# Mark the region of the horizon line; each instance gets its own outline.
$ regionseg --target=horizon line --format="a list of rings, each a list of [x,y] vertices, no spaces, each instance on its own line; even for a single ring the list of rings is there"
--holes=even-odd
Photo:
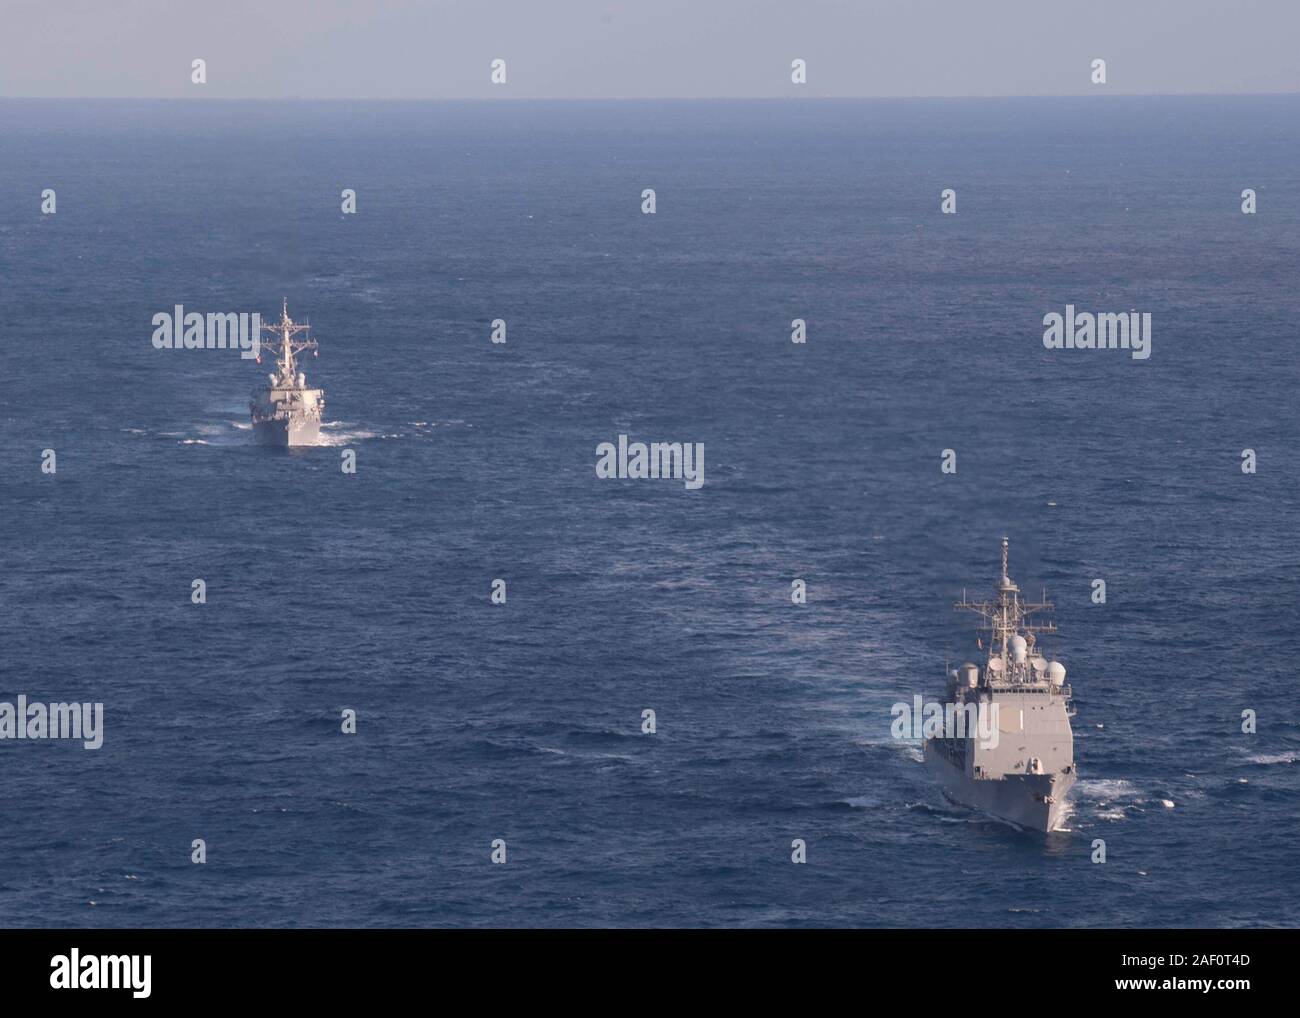
[[[789,95],[732,96],[723,95],[675,96],[670,95],[584,96],[439,96],[417,97],[371,96],[319,97],[296,95],[274,96],[162,96],[116,95],[108,96],[0,95],[0,101],[85,102],[118,101],[161,102],[379,102],[390,103],[463,102],[747,102],[783,100],[795,102],[817,100],[852,101],[969,100],[1008,99],[1074,99],[1095,95],[1099,98],[1231,98],[1300,96],[1300,89],[1288,91],[1197,92],[1087,92],[1024,94],[998,93],[970,95],[933,94],[919,95],[839,95],[821,94],[809,96]]]

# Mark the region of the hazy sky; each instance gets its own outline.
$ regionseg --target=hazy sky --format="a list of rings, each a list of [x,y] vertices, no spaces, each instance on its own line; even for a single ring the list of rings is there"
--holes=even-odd
[[[1300,0],[762,0],[70,0],[0,0],[0,96],[414,98],[504,97],[889,96],[1047,95],[1051,94],[1300,92]],[[1095,87],[1088,79],[1093,58],[1106,59],[1108,84]],[[808,85],[792,85],[789,66],[796,57],[807,61]],[[488,79],[493,58],[506,59],[507,84],[493,86]],[[191,84],[191,60],[207,61],[207,85]]]

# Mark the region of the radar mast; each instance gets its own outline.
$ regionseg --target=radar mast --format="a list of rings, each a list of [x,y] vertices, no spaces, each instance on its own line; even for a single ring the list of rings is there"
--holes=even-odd
[[[979,631],[989,633],[988,660],[1000,659],[1004,671],[1010,668],[1012,657],[1008,644],[1011,638],[1017,635],[1023,636],[1029,649],[1034,647],[1037,633],[1056,633],[1056,624],[1050,621],[1035,623],[1028,621],[1030,616],[1039,612],[1052,612],[1056,606],[1045,598],[1038,602],[1021,601],[1019,588],[1010,578],[1008,572],[1009,540],[1004,536],[1001,543],[1001,580],[995,588],[996,599],[969,601],[964,590],[962,600],[954,604],[954,610],[973,612],[985,621],[978,626]]]
[[[260,344],[275,357],[278,370],[276,384],[287,387],[294,385],[297,372],[296,355],[310,348],[314,354],[318,347],[317,342],[307,336],[311,325],[296,323],[287,314],[287,297],[282,303],[282,318],[277,324],[262,326],[264,337]]]

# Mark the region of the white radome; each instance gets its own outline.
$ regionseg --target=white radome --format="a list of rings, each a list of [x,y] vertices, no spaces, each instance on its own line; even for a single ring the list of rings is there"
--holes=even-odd
[[[1027,641],[1022,635],[1017,634],[1012,636],[1008,642],[1008,646],[1014,661],[1017,663],[1024,663],[1027,653]]]

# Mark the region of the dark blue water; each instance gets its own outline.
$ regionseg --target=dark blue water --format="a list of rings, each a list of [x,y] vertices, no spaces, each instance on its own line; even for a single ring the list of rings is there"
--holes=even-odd
[[[0,102],[0,700],[103,701],[105,745],[0,741],[7,808],[0,829],[0,921],[7,925],[1294,925],[1298,901],[1300,496],[1296,265],[1300,263],[1300,99],[1265,98],[848,102],[339,104]],[[1060,649],[1076,691],[1079,781],[1068,831],[1028,836],[944,802],[908,745],[890,739],[890,704],[942,690],[944,660],[972,654],[972,630],[949,606],[964,588],[990,588],[1004,532],[1021,586],[1059,601]],[[151,316],[170,309],[277,312],[282,297],[317,328],[322,354],[305,368],[328,391],[328,447],[276,454],[251,444],[245,404],[263,370],[229,352],[153,350]],[[1152,311],[1153,356],[1043,349],[1041,316],[1070,302],[1092,311]],[[622,433],[644,440],[704,442],[707,483],[597,480],[595,446]],[[958,216],[938,213],[942,188],[957,189]],[[808,345],[789,342],[793,317],[808,319]],[[358,215],[339,214],[342,188],[357,190]],[[808,581],[808,605],[790,604],[792,578]],[[57,190],[57,215],[39,214],[41,189]],[[493,318],[508,320],[506,345],[487,341]],[[358,711],[358,735],[340,734],[342,709]],[[807,841],[808,865],[790,864],[791,839]],[[1245,187],[1258,190],[1259,214],[1240,213]],[[57,475],[39,472],[42,449],[57,450]],[[340,472],[340,449],[356,449],[358,473]],[[507,579],[508,604],[489,603],[495,577]],[[957,474],[940,474],[942,449],[958,451]],[[190,604],[192,579],[206,580],[208,604]],[[639,213],[645,187],[657,190],[657,215]],[[207,840],[207,864],[190,863],[192,839]],[[1258,734],[1240,733],[1242,710],[1258,712]],[[1089,601],[1094,577],[1108,582],[1106,605]],[[1242,449],[1257,451],[1258,474],[1241,473]],[[657,711],[658,734],[640,734],[645,708]],[[494,838],[507,841],[506,865],[488,859]]]

